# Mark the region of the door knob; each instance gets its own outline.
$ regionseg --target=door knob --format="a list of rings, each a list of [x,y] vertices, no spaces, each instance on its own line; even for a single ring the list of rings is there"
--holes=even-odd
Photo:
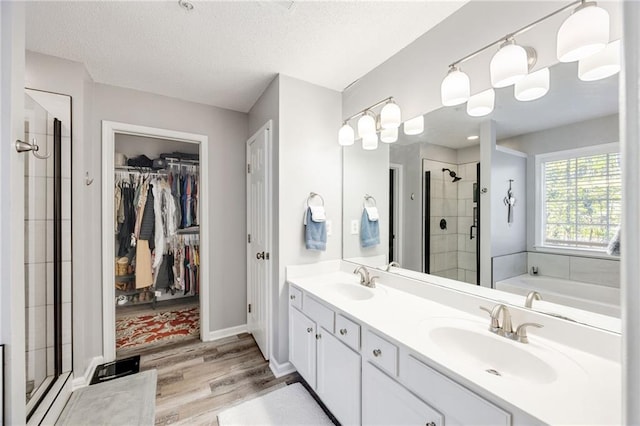
[[[259,259],[263,259],[263,261],[265,257],[265,253],[263,252],[258,252],[260,253],[256,253],[256,258]]]

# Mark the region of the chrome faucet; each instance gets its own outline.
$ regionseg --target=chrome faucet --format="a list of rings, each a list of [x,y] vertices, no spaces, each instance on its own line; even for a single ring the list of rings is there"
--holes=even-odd
[[[398,262],[394,261],[393,261],[389,263],[386,268],[385,271],[388,272],[390,271],[391,267],[401,267],[401,266]]]
[[[525,302],[524,307],[527,308],[531,309],[534,300],[542,300],[542,296],[536,291],[531,291],[527,294]]]
[[[357,267],[356,267],[354,271],[352,272],[355,274],[359,274],[360,276],[360,284],[366,286],[370,286],[370,276],[369,272],[366,268],[365,266],[361,265]]]
[[[490,310],[484,307],[479,308],[489,313],[491,318],[491,323],[489,329],[493,333],[510,338],[514,335],[510,312],[507,307],[503,304],[499,304],[495,306]],[[502,312],[502,325],[500,322],[500,315]]]

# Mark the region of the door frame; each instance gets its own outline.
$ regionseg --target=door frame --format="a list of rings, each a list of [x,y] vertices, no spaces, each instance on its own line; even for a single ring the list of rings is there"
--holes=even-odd
[[[273,303],[272,299],[273,289],[272,265],[275,260],[273,256],[273,228],[272,224],[273,212],[273,189],[272,184],[273,180],[272,159],[272,120],[269,120],[250,137],[246,140],[246,165],[250,164],[250,147],[249,143],[257,137],[261,133],[266,131],[267,135],[266,145],[265,149],[266,157],[265,165],[266,169],[265,177],[266,183],[266,205],[267,225],[265,235],[265,248],[267,252],[271,254],[270,261],[265,262],[266,286],[266,307],[265,305],[267,326],[266,327],[266,350],[267,360],[273,359],[272,352],[273,345],[272,339],[274,327],[272,309]],[[250,263],[252,256],[247,238],[246,245],[247,307],[250,301],[251,293],[249,278]],[[249,235],[249,224],[250,180],[247,172],[246,187],[246,223],[247,235]],[[249,324],[248,311],[247,313],[247,327]]]
[[[202,341],[211,340],[209,323],[210,301],[210,290],[213,286],[210,274],[210,243],[209,239],[210,231],[209,224],[213,222],[211,210],[209,209],[208,136],[165,129],[137,125],[112,121],[102,120],[102,256],[103,346],[103,354],[104,362],[114,361],[116,356],[115,337],[115,278],[113,268],[115,244],[113,236],[115,232],[113,208],[106,206],[112,206],[114,195],[114,166],[115,134],[123,134],[199,144],[200,172],[199,202],[201,210],[206,210],[206,214],[200,215],[200,248],[201,258],[205,260],[200,266],[201,283],[207,283],[200,286],[200,337]]]
[[[394,196],[395,200],[390,200],[394,206],[394,214],[395,218],[394,223],[394,233],[396,237],[394,243],[394,248],[397,260],[396,260],[401,266],[403,263],[403,251],[404,229],[404,167],[402,164],[394,163],[389,163],[389,169],[395,170],[395,181]]]

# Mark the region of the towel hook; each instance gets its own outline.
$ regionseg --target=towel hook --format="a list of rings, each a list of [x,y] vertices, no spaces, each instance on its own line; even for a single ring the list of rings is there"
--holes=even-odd
[[[40,148],[37,144],[36,138],[33,138],[33,143],[25,142],[20,140],[16,140],[15,145],[16,150],[20,153],[27,152],[31,151],[34,156],[38,159],[47,159],[51,156],[51,152],[43,156],[37,153]]]
[[[310,192],[310,194],[308,198],[307,199],[307,207],[311,206],[310,205],[309,203],[311,199],[312,199],[315,197],[319,197],[321,201],[321,205],[324,206],[324,201],[323,197],[319,194],[314,192]]]
[[[368,194],[365,194],[363,204],[365,208],[368,201],[372,201],[373,205],[372,207],[376,207],[377,205],[377,203],[376,198]]]

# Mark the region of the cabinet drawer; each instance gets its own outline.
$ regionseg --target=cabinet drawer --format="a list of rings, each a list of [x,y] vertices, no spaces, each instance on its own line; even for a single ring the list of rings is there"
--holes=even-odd
[[[290,305],[299,309],[302,310],[302,291],[290,285],[289,288],[289,293]]]
[[[312,297],[307,294],[304,301],[303,308],[303,312],[312,319],[320,326],[324,327],[328,332],[334,333],[334,312],[329,308],[322,304]]]
[[[366,358],[393,376],[397,376],[398,364],[398,347],[379,336],[367,330],[364,353]]]
[[[426,402],[438,408],[445,417],[447,425],[489,425],[493,426],[502,425],[511,425],[511,415],[467,389],[432,369],[412,356],[407,356],[403,361],[403,365],[401,370],[402,380],[406,383],[407,387]]]
[[[336,314],[336,334],[338,338],[349,346],[356,350],[360,350],[360,325],[348,319],[340,314]]]

